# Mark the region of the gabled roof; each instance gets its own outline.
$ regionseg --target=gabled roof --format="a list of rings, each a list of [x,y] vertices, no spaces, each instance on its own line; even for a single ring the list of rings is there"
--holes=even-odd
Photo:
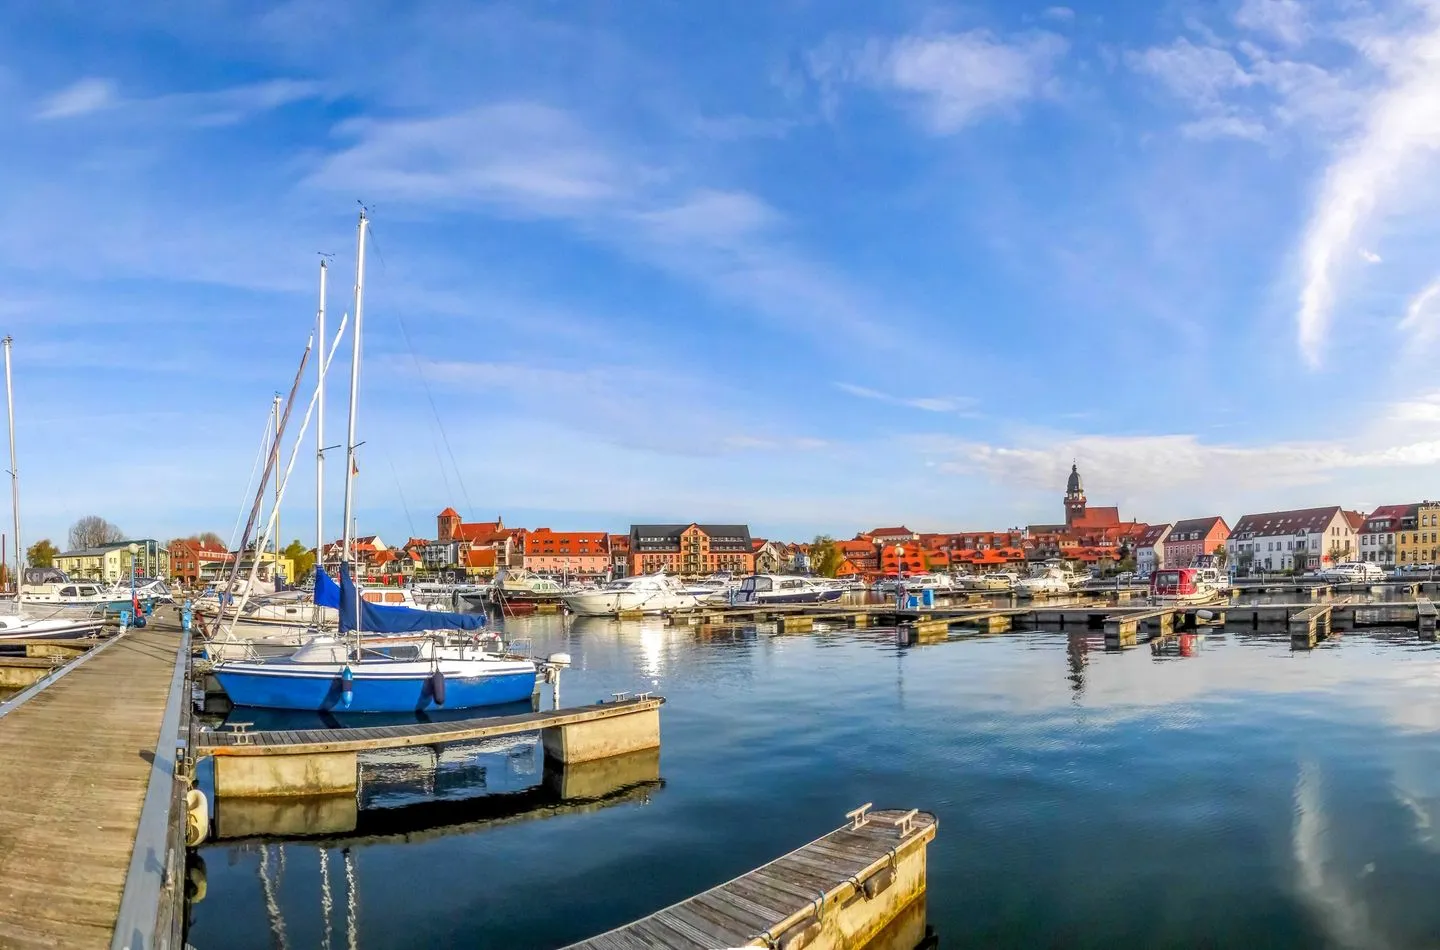
[[[472,549],[464,555],[464,566],[474,568],[495,567],[497,563],[497,552],[491,549]]]
[[[439,517],[452,518],[456,518],[460,517],[459,513],[452,507],[448,507],[441,512],[440,511]]]
[[[1202,540],[1208,536],[1217,525],[1229,530],[1222,516],[1211,516],[1209,517],[1183,520],[1175,523],[1171,535],[1172,540]],[[1195,538],[1190,538],[1189,535],[1199,535]]]
[[[1308,534],[1323,531],[1341,510],[1339,506],[1247,514],[1240,519],[1232,531],[1232,537],[1246,535],[1261,537],[1291,535],[1303,531]]]
[[[1361,533],[1382,533],[1393,532],[1399,529],[1402,518],[1415,516],[1419,507],[1419,503],[1380,506],[1373,510],[1357,530]]]
[[[1088,507],[1079,517],[1075,518],[1071,527],[1075,529],[1088,528],[1100,528],[1120,524],[1119,507]]]
[[[468,541],[475,543],[490,543],[497,539],[502,540],[500,522],[476,522],[474,523],[462,523],[455,527],[453,534],[454,539]]]
[[[1363,525],[1366,519],[1366,515],[1358,511],[1345,510],[1343,513],[1350,528],[1353,532],[1358,532]]]
[[[1144,532],[1140,536],[1137,542],[1140,547],[1149,547],[1161,542],[1172,528],[1169,524],[1162,524],[1160,525],[1149,525]]]
[[[866,533],[871,536],[895,536],[900,535],[915,536],[916,532],[903,525],[899,526],[873,529]]]

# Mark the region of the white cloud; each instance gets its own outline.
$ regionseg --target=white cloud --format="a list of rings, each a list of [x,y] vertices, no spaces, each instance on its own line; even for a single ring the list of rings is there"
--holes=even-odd
[[[1388,418],[1401,424],[1422,423],[1440,423],[1440,391],[1420,395],[1394,404],[1389,409]],[[1440,282],[1429,289],[1440,293]]]
[[[1236,14],[1235,23],[1241,27],[1270,35],[1288,45],[1298,45],[1305,41],[1309,33],[1309,26],[1304,8],[1298,0],[1244,0]]]
[[[1358,251],[1359,256],[1368,263],[1373,264],[1381,263],[1383,259],[1379,254],[1365,248],[1360,248]]]
[[[1074,10],[1068,7],[1062,6],[1052,6],[1047,8],[1041,13],[1046,18],[1061,22],[1069,22],[1074,20],[1075,16]]]
[[[1409,334],[1415,344],[1428,344],[1440,336],[1440,295],[1440,278],[1437,278],[1412,298],[1407,306],[1405,314],[1399,324],[1399,329]]]
[[[969,410],[975,405],[975,399],[967,397],[900,397],[855,384],[836,382],[835,387],[853,396],[938,413],[953,413],[960,412],[971,414]]]
[[[42,103],[36,118],[47,119],[74,118],[111,107],[118,101],[115,82],[101,78],[84,78],[50,96]]]
[[[890,40],[871,40],[858,49],[827,47],[811,55],[811,72],[832,95],[831,83],[836,80],[856,82],[904,94],[914,104],[923,123],[935,134],[951,134],[987,115],[1045,95],[1052,86],[1055,65],[1068,49],[1067,40],[1053,33],[1040,32],[1004,39],[984,29],[966,32],[912,35]]]

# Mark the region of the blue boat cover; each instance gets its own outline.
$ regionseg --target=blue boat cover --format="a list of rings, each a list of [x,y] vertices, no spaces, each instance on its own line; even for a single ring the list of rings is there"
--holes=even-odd
[[[340,588],[322,567],[317,563],[315,570],[314,600],[317,606],[339,608],[340,604]]]
[[[343,634],[357,630],[366,634],[406,633],[448,629],[461,630],[474,630],[484,628],[486,617],[482,614],[468,614],[423,610],[400,606],[375,604],[361,598],[351,578],[347,565],[342,564],[340,587],[340,628]]]

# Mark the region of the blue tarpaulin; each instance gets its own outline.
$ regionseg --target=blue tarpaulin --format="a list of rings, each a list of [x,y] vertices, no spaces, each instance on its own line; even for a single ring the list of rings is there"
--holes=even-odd
[[[322,567],[317,564],[315,570],[315,580],[314,601],[319,606],[339,609],[340,604],[340,588]]]
[[[346,565],[342,564],[340,586],[340,627],[343,634],[358,630],[364,634],[408,633],[435,630],[474,630],[484,628],[485,615],[423,610],[400,606],[374,604],[360,597]]]

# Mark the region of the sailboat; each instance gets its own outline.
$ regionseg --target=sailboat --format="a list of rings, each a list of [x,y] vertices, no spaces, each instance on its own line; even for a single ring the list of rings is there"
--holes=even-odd
[[[235,705],[277,709],[366,712],[407,712],[436,707],[469,708],[521,701],[533,695],[540,666],[533,660],[485,650],[488,639],[478,636],[447,642],[437,630],[477,631],[485,624],[485,616],[375,604],[363,597],[351,578],[353,481],[355,472],[355,432],[363,327],[363,287],[367,219],[362,208],[359,221],[344,513],[344,533],[339,585],[316,563],[315,609],[334,608],[339,612],[339,637],[317,632],[289,656],[219,661],[213,667],[214,674]],[[569,660],[559,654],[551,659],[558,665]],[[323,465],[323,444],[316,459]]]
[[[0,616],[0,646],[7,640],[78,638],[97,635],[105,623],[103,612],[96,611],[87,617],[66,617],[53,615],[42,617],[27,617],[21,613],[21,601],[25,599],[21,585],[18,581],[15,586],[16,599],[9,604],[13,613]],[[12,338],[7,334],[3,340],[9,440],[15,575],[22,580],[29,573],[24,567],[20,529],[18,470],[16,463],[13,389],[11,367]]]

